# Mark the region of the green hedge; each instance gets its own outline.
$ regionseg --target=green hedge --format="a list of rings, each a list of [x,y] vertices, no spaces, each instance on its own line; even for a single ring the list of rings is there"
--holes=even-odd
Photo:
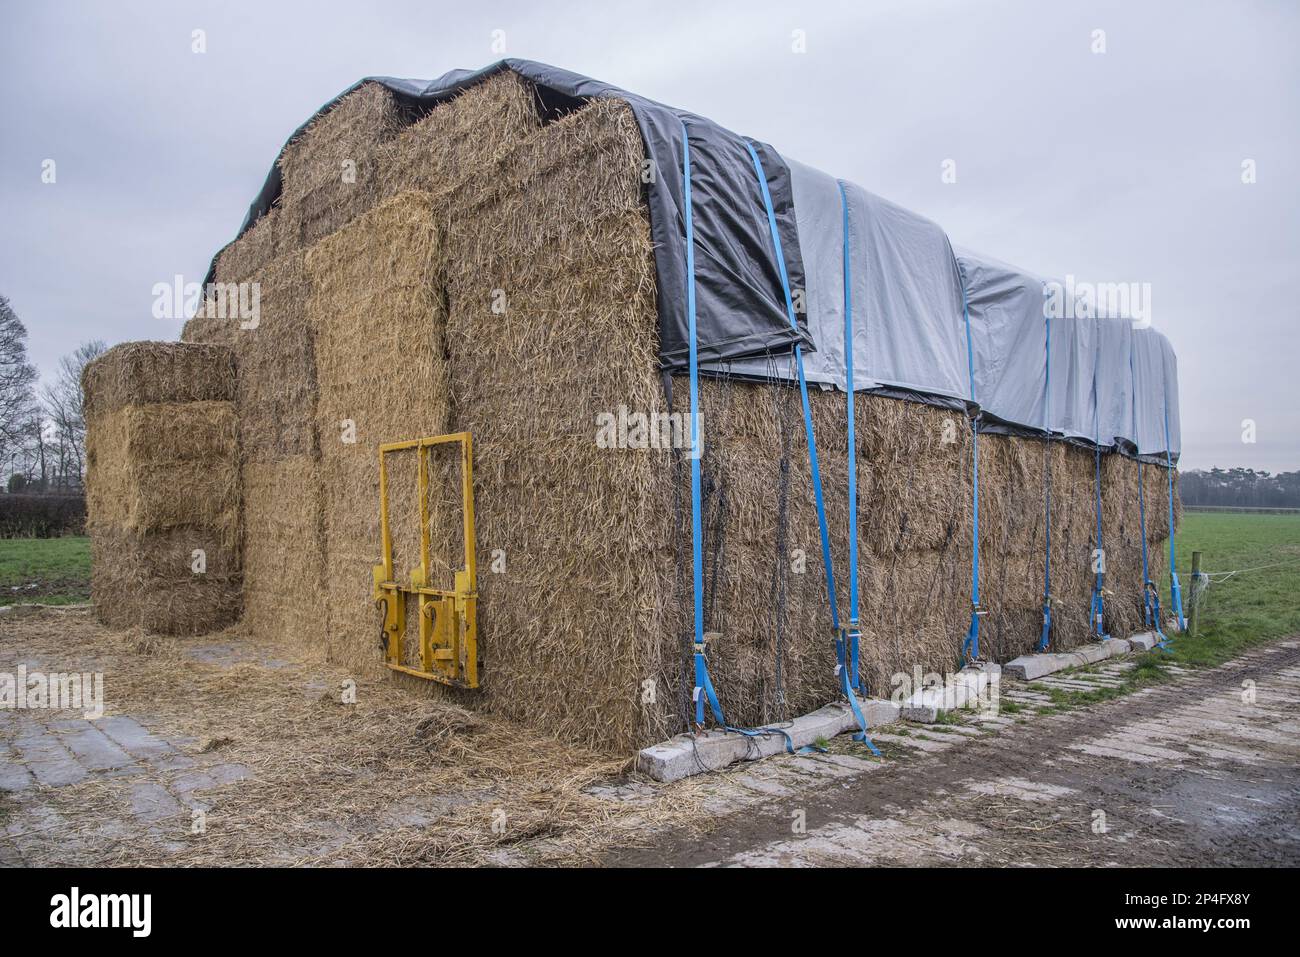
[[[0,538],[46,538],[72,534],[84,534],[86,514],[85,497],[79,494],[46,494],[0,493]]]

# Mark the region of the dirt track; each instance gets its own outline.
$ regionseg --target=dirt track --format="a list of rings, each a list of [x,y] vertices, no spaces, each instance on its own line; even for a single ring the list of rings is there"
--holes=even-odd
[[[639,866],[996,865],[1097,866],[1300,865],[1300,642],[1290,640],[1261,648],[1215,670],[1181,673],[1173,683],[1063,714],[1043,715],[1010,724],[995,735],[959,735],[940,727],[929,737],[882,736],[913,750],[913,759],[866,764],[811,788],[774,787],[775,798],[736,814],[707,836],[670,836],[649,848],[606,856],[606,864]],[[807,825],[804,833],[794,832],[800,811]],[[1254,682],[1254,703],[1248,703],[1246,682]]]
[[[880,762],[841,735],[828,753],[782,756],[665,786],[624,772],[626,761],[589,755],[493,717],[411,696],[387,681],[360,682],[353,705],[337,700],[343,671],[317,663],[281,659],[278,649],[232,634],[199,642],[167,642],[101,629],[81,607],[0,618],[0,672],[19,668],[104,673],[107,714],[94,720],[74,711],[0,709],[0,865],[456,864],[767,865],[870,864],[933,865],[1296,865],[1300,857],[1300,640],[1278,641],[1213,671],[1169,670],[1173,681],[1108,701],[1054,714],[1065,696],[1078,692],[1124,692],[1138,662],[1116,660],[1026,684],[1004,683],[1000,712],[930,726],[894,725],[872,730],[886,757]]]

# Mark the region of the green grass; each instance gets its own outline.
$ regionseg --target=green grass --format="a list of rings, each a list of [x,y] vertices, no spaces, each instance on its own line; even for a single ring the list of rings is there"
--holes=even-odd
[[[1209,586],[1202,599],[1197,635],[1171,633],[1171,652],[1156,650],[1138,657],[1136,667],[1124,673],[1122,686],[1083,692],[1029,685],[1050,696],[1052,704],[1036,710],[1039,715],[1057,713],[1115,698],[1172,679],[1165,666],[1203,667],[1218,665],[1261,643],[1300,631],[1300,516],[1263,514],[1187,513],[1177,536],[1177,559],[1185,612],[1191,612],[1191,552],[1202,552],[1202,570],[1218,580],[1232,570],[1238,573]],[[1168,590],[1162,593],[1163,610],[1168,614]],[[1167,584],[1167,573],[1153,571],[1153,576]]]
[[[1202,552],[1202,570],[1217,578],[1238,569],[1238,573],[1223,581],[1210,584],[1202,599],[1198,636],[1176,635],[1168,660],[1185,665],[1205,666],[1219,664],[1262,642],[1300,631],[1300,516],[1266,514],[1186,513],[1176,540],[1177,564],[1185,610],[1189,612],[1192,588],[1191,561],[1192,551]]]
[[[28,602],[47,604],[67,604],[89,600],[90,564],[89,539],[80,535],[46,539],[0,539],[0,605]]]

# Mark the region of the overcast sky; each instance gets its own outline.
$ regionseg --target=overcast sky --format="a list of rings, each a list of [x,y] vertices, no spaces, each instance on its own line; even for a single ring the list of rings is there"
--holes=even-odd
[[[1152,318],[1180,354],[1184,468],[1244,465],[1274,471],[1300,469],[1300,199],[1300,4],[1293,2],[1006,2],[624,3],[244,2],[50,3],[5,3],[0,13],[0,287],[30,330],[30,351],[44,373],[82,340],[175,339],[180,324],[152,318],[152,286],[177,274],[199,282],[213,253],[232,238],[285,138],[324,101],[366,74],[428,77],[494,62],[493,33],[504,30],[505,55],[545,61],[698,113],[939,221],[953,241],[1045,275],[1151,284]],[[1242,443],[1242,420],[1257,424],[1257,443]],[[191,52],[196,29],[206,31],[206,53]],[[56,182],[42,183],[42,163],[55,160]],[[946,160],[955,162],[956,183],[942,182]],[[1253,161],[1257,182],[1242,183],[1246,160]],[[800,30],[807,52],[793,51]]]

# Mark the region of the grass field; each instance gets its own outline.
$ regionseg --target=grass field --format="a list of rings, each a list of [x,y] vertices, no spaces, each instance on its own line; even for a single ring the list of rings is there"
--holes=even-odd
[[[1199,637],[1177,636],[1172,660],[1187,664],[1208,665],[1226,660],[1250,645],[1300,630],[1300,516],[1269,514],[1187,513],[1177,538],[1177,558],[1185,609],[1190,609],[1192,586],[1190,567],[1192,551],[1202,551],[1202,568],[1212,579],[1203,597]],[[89,541],[84,536],[52,539],[0,539],[0,605],[23,601],[60,605],[89,599]],[[1165,590],[1162,599],[1168,609],[1167,575],[1161,570],[1167,567],[1167,550],[1152,556],[1154,574]]]
[[[89,539],[83,535],[46,539],[0,539],[0,606],[23,602],[50,604],[65,604],[88,601],[90,594],[90,556]]]
[[[1210,582],[1202,598],[1199,637],[1179,636],[1175,641],[1174,659],[1180,663],[1204,665],[1224,662],[1249,646],[1279,636],[1300,632],[1300,516],[1275,514],[1188,513],[1176,538],[1178,571],[1186,610],[1190,609],[1192,590],[1191,561],[1193,550],[1202,552],[1202,571],[1210,574]],[[1166,574],[1163,600],[1168,601]],[[1167,567],[1167,552],[1162,566]]]

